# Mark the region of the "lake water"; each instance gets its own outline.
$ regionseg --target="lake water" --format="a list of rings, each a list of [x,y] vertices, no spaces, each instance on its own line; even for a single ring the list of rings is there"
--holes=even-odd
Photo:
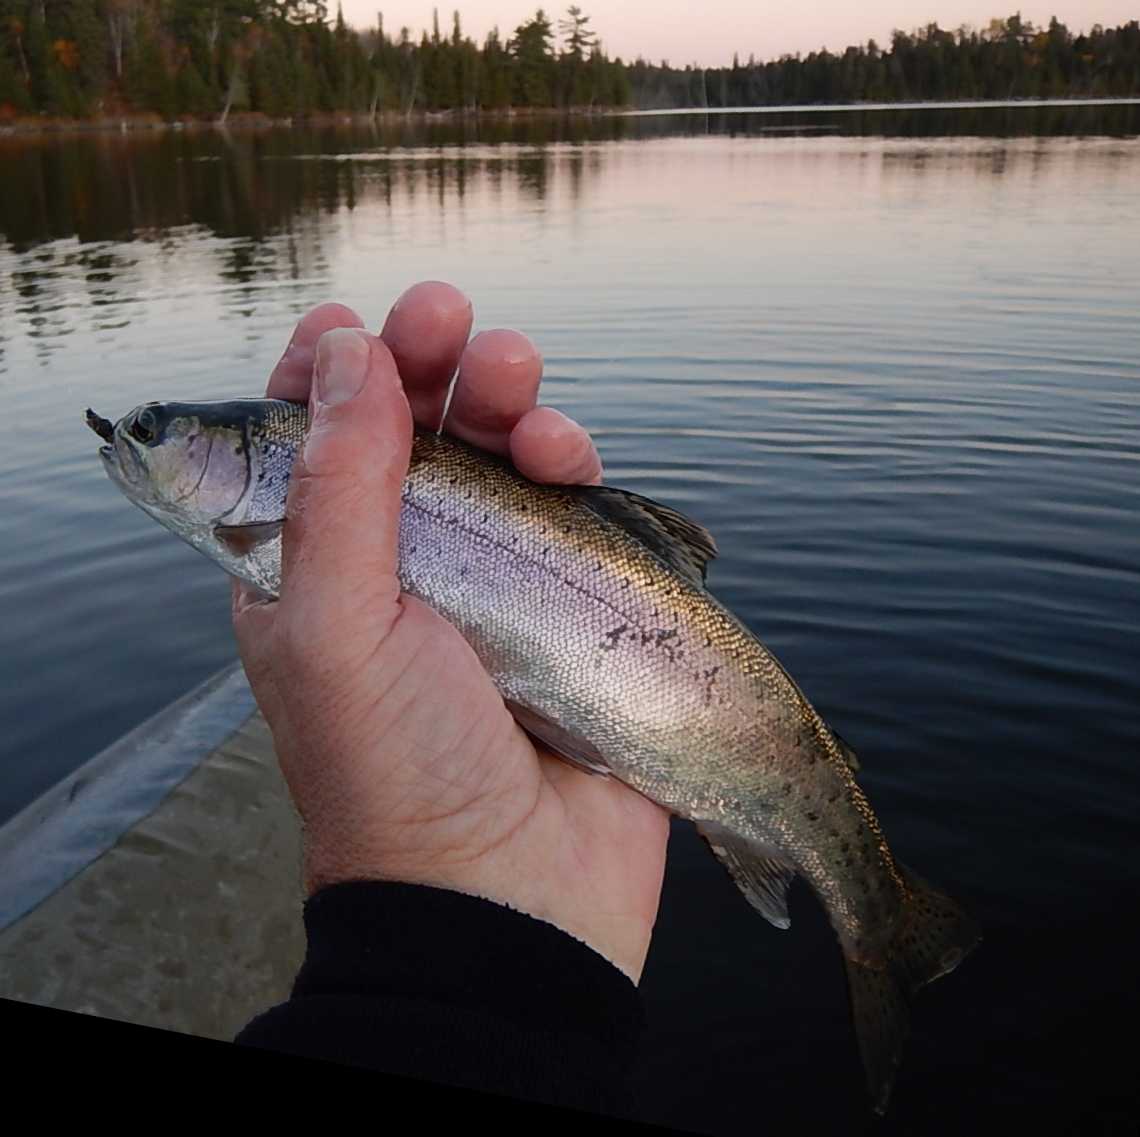
[[[722,547],[710,584],[763,637],[862,758],[865,783],[898,856],[976,911],[987,941],[959,972],[922,993],[888,1132],[962,1134],[994,1118],[1036,1133],[1133,1132],[1139,1104],[1132,1045],[1114,1041],[1140,1011],[1136,980],[1140,723],[1140,108],[1128,106],[674,117],[396,129],[0,139],[0,382],[6,420],[0,460],[0,819],[234,656],[222,573],[129,506],[102,474],[83,408],[114,418],[142,400],[258,394],[298,315],[327,298],[347,302],[378,327],[399,291],[420,278],[450,279],[474,298],[477,327],[517,326],[535,338],[548,363],[544,396],[593,430],[611,481],[675,504],[710,527]],[[839,955],[821,913],[802,887],[792,897],[793,930],[780,934],[754,915],[687,827],[676,826],[658,934],[643,983],[652,1024],[641,1075],[644,1118],[714,1134],[859,1131],[868,1124]]]

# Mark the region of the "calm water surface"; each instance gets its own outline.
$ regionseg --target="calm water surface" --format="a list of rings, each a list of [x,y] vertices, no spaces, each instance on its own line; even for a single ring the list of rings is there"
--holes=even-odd
[[[518,326],[536,339],[548,363],[544,396],[594,431],[611,481],[675,504],[712,528],[722,549],[710,582],[775,651],[862,757],[866,784],[899,857],[965,901],[982,919],[987,942],[961,971],[923,994],[889,1132],[962,1134],[993,1118],[1041,1133],[1134,1132],[1136,1072],[1115,1032],[1135,1021],[1140,622],[1140,110],[1127,107],[633,120],[399,131],[0,140],[0,382],[6,419],[0,459],[0,819],[233,656],[226,582],[218,570],[128,506],[102,474],[82,413],[87,404],[113,419],[142,400],[258,394],[298,315],[327,298],[353,305],[376,327],[401,289],[421,278],[451,279],[474,297],[477,327]],[[715,1134],[860,1131],[867,1123],[835,940],[805,889],[792,898],[793,930],[782,935],[755,917],[688,828],[676,826],[660,925],[644,984],[652,1027],[641,1074],[644,1118]]]

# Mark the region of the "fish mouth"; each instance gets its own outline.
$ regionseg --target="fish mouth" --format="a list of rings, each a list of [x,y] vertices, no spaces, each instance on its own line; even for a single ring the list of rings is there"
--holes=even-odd
[[[86,424],[109,445],[103,448],[100,453],[104,453],[111,448],[114,440],[114,425],[111,421],[96,414],[91,408],[87,408],[85,415]]]
[[[110,467],[116,463],[116,455],[114,425],[111,421],[96,414],[91,408],[87,408],[85,415],[85,423],[104,441],[105,445],[100,447],[98,453],[104,464]]]
[[[142,464],[131,446],[119,447],[115,432],[115,425],[109,420],[103,418],[88,407],[85,417],[86,424],[106,443],[98,449],[98,453],[108,475],[125,491],[133,481],[128,466],[139,476],[145,476],[145,471],[141,469]],[[131,459],[129,463],[124,459],[124,449]]]

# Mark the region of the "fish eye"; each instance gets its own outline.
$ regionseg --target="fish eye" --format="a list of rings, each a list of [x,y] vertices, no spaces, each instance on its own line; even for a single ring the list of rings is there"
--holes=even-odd
[[[149,410],[143,410],[135,417],[127,432],[137,441],[146,445],[155,440],[157,433],[157,421],[153,413]]]

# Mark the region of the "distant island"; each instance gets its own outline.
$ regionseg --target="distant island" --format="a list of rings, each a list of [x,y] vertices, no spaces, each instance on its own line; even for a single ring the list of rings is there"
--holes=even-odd
[[[651,109],[1040,98],[1121,97],[1140,95],[1140,22],[1073,33],[1056,19],[1039,28],[1017,16],[992,20],[987,28],[946,30],[932,24],[911,32],[895,31],[888,45],[869,41],[836,54],[825,50],[759,62],[752,55],[715,68],[609,57],[583,9],[575,5],[555,20],[540,9],[504,38],[495,29],[480,46],[464,34],[459,11],[445,32],[435,12],[432,29],[415,39],[409,29],[352,28],[322,0],[0,0],[0,125],[60,125],[79,122],[269,121],[330,116],[406,116],[437,113],[600,112],[624,108]]]

